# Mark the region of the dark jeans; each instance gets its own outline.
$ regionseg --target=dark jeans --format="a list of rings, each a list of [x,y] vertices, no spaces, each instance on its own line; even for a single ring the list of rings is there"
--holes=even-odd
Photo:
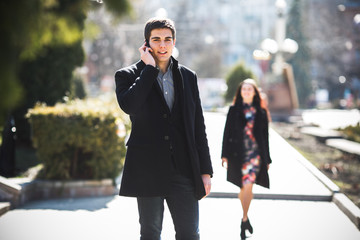
[[[164,199],[166,201],[174,223],[176,234],[176,240],[199,240],[199,212],[198,201],[195,197],[193,184],[191,180],[178,174],[173,180],[172,187],[172,192],[169,196],[161,197],[137,197],[139,214],[140,230],[141,235],[140,240],[161,240],[160,234],[161,236],[164,208]]]

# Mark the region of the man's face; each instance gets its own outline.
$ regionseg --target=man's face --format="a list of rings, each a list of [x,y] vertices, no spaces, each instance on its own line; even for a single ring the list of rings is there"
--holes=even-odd
[[[166,63],[168,62],[172,54],[173,49],[175,45],[175,39],[173,39],[172,33],[170,29],[166,28],[163,28],[159,29],[155,29],[151,31],[149,42],[150,46],[152,50],[152,54],[157,64]]]

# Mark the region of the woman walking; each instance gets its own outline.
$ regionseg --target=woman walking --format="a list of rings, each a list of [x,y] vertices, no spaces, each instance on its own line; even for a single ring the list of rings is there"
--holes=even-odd
[[[269,189],[269,180],[268,171],[269,165],[272,161],[269,153],[268,130],[268,119],[267,110],[262,107],[260,93],[253,79],[247,79],[240,83],[234,97],[233,104],[229,109],[224,131],[222,151],[222,166],[227,168],[227,180],[232,183],[240,187],[240,192],[238,196],[241,202],[243,213],[241,225],[241,240],[246,238],[245,230],[253,234],[253,229],[249,221],[248,212],[253,195],[252,189],[254,183],[258,184]]]

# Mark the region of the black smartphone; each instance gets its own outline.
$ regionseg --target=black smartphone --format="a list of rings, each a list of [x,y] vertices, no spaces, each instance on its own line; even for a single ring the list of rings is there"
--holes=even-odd
[[[149,40],[147,39],[144,41],[146,42],[145,46],[150,48]]]

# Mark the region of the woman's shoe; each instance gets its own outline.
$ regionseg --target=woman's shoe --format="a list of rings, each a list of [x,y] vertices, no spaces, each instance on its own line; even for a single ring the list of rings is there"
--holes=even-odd
[[[247,223],[247,228],[252,235],[253,233],[253,228],[250,223],[249,218],[246,223]]]
[[[241,240],[247,239],[246,238],[245,231],[245,229],[246,231],[245,226],[243,221],[241,224],[241,234],[240,232]]]
[[[246,239],[245,230],[246,229],[241,229],[241,235],[240,233],[241,239],[241,240],[245,240]]]
[[[252,234],[253,233],[253,229],[250,223],[249,219],[246,220],[248,221],[243,222],[245,221],[242,221],[241,226],[241,233],[240,235],[242,240],[246,239],[245,229],[246,231],[246,229],[250,231],[249,232]]]

